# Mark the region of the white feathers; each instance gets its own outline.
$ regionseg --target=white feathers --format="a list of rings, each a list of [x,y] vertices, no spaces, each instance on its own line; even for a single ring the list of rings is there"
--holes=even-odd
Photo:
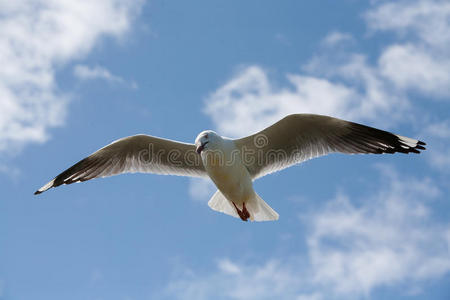
[[[236,210],[228,199],[218,190],[217,190],[210,200],[209,199],[208,205],[210,208],[216,211],[232,216],[239,219],[239,215],[238,215]]]
[[[266,202],[255,193],[251,196],[246,203],[246,207],[250,214],[250,221],[271,221],[278,220],[279,214],[272,209]],[[216,192],[208,202],[208,206],[213,210],[227,214],[236,218],[239,218],[239,216],[231,201],[226,198],[218,189]]]
[[[279,216],[279,214],[270,207],[258,194],[254,193],[253,197],[250,198],[246,205],[247,208],[250,213],[250,219],[253,221],[273,221],[278,220]]]

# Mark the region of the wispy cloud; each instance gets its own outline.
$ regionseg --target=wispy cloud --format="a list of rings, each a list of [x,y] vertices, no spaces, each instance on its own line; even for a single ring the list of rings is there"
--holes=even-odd
[[[188,192],[191,198],[192,199],[196,201],[203,202],[207,202],[212,196],[216,190],[216,188],[210,179],[200,178],[190,178],[189,181],[189,185]]]
[[[450,3],[446,1],[400,1],[388,3],[378,6],[366,13],[365,17],[371,32],[379,32],[388,31],[394,33],[398,39],[394,44],[386,47],[379,58],[379,72],[399,90],[419,92],[426,96],[427,100],[432,100],[448,101],[450,94]],[[436,119],[436,116],[428,116],[429,121],[422,126],[421,133],[427,140],[431,150],[426,156],[433,167],[444,173],[448,173],[450,162],[450,128],[448,120]],[[422,116],[427,114],[423,110],[417,113]]]
[[[353,199],[342,193],[307,215],[302,215],[300,219],[308,228],[305,239],[307,244],[307,256],[293,253],[271,258],[257,264],[247,261],[238,261],[227,258],[218,259],[215,270],[203,273],[188,269],[171,280],[167,287],[167,294],[178,299],[207,299],[211,298],[228,299],[348,299],[349,295],[354,299],[363,299],[369,297],[375,289],[400,283],[406,287],[405,294],[412,292],[421,294],[429,279],[441,277],[450,272],[449,240],[450,224],[435,221],[430,206],[430,201],[434,201],[441,196],[441,190],[428,178],[419,178],[406,176],[387,166],[378,166],[381,180],[379,189],[368,191],[369,196],[363,195]]]
[[[18,180],[20,175],[21,175],[21,171],[17,167],[11,166],[7,164],[2,164],[4,163],[0,162],[0,174],[2,174],[6,175],[10,179],[14,181],[16,181]]]
[[[131,21],[142,5],[142,1],[103,0],[99,1],[49,1],[29,0],[27,1],[4,1],[0,4],[2,15],[0,22],[0,62],[2,66],[0,70],[0,151],[20,147],[31,142],[43,142],[49,138],[48,128],[61,125],[64,121],[67,109],[68,95],[59,89],[54,76],[61,66],[75,59],[79,59],[88,54],[94,45],[105,35],[119,37],[130,28]]]
[[[331,115],[356,121],[364,122],[387,129],[396,123],[407,122],[417,134],[425,132],[420,128],[426,128],[434,118],[426,116],[432,114],[417,107],[417,101],[445,101],[450,94],[450,43],[445,41],[450,41],[450,5],[445,1],[421,1],[376,2],[372,8],[363,15],[371,34],[378,34],[388,31],[394,35],[394,40],[387,43],[375,57],[355,51],[351,45],[357,43],[356,38],[346,33],[334,31],[325,36],[317,52],[303,67],[301,72],[285,75],[285,81],[275,81],[262,66],[255,65],[243,67],[227,82],[212,93],[206,100],[205,113],[210,116],[220,132],[233,137],[243,136],[262,129],[290,113],[314,113]],[[449,142],[441,139],[439,142],[441,151],[433,153],[432,167],[449,166],[448,154]],[[418,98],[417,92],[427,97]],[[425,134],[422,139],[433,138]]]
[[[388,2],[382,3],[367,11],[365,15],[369,29],[376,31],[393,31],[405,39],[417,38],[427,44],[439,47],[449,47],[450,43],[450,31],[448,30],[450,25],[449,17],[450,13],[450,2],[443,0],[401,0],[403,1]]]
[[[207,98],[205,113],[211,117],[220,131],[233,136],[240,136],[262,129],[284,116],[291,113],[314,113],[331,115],[347,119],[371,121],[386,125],[396,121],[405,119],[405,114],[412,107],[400,86],[409,86],[411,79],[394,72],[392,52],[386,52],[381,55],[379,64],[370,64],[367,56],[341,47],[336,44],[347,44],[355,39],[347,33],[332,32],[323,39],[321,51],[315,55],[304,65],[302,73],[290,74],[285,75],[286,81],[284,85],[271,79],[269,73],[263,67],[256,65],[242,67],[230,80],[220,87]],[[415,67],[410,63],[409,68]],[[426,63],[422,61],[417,63]]]
[[[290,74],[286,76],[290,86],[283,88],[276,88],[270,81],[267,72],[259,66],[249,66],[238,72],[237,75],[216,91],[208,98],[205,112],[211,117],[221,133],[235,137],[243,136],[262,129],[266,126],[276,121],[287,114],[294,112],[309,112],[335,115],[348,118],[359,116],[358,106],[355,100],[359,98],[356,91],[341,84],[336,84],[322,78]]]
[[[437,0],[418,0],[416,1],[399,1],[392,3],[385,3],[367,12],[365,16],[370,30],[375,31],[390,31],[397,35],[398,41],[384,50],[379,61],[381,74],[400,88],[422,92],[437,97],[450,96],[450,75],[449,71],[450,65],[450,2]]]
[[[332,47],[342,43],[346,43],[354,41],[354,39],[352,35],[348,33],[345,33],[337,31],[334,31],[330,33],[322,40],[322,44],[327,47]]]
[[[124,81],[123,78],[114,75],[110,73],[110,71],[103,67],[97,65],[93,67],[90,67],[86,65],[76,65],[74,68],[74,75],[80,79],[84,80],[101,79],[108,81],[117,82],[121,83]]]
[[[429,137],[429,143],[432,147],[432,152],[427,156],[432,166],[445,173],[449,173],[450,168],[450,120],[444,120],[431,123],[423,129],[423,134]]]
[[[167,290],[168,298],[185,299],[236,299],[295,299],[299,295],[297,291],[303,286],[302,278],[297,275],[294,268],[277,260],[271,260],[259,265],[247,264],[239,264],[226,258],[220,260],[217,264],[217,269],[210,273],[201,275],[190,272],[185,272],[181,277],[174,280],[168,285]]]
[[[442,97],[450,94],[450,66],[450,60],[448,57],[440,59],[435,57],[433,54],[418,46],[410,44],[397,44],[389,47],[384,51],[379,60],[379,68],[380,74],[393,83],[398,88],[402,90],[412,90],[424,93],[434,96]]]
[[[432,221],[432,213],[427,202],[439,196],[440,192],[430,179],[406,178],[389,168],[383,167],[381,171],[384,179],[380,185],[384,187],[374,196],[353,203],[347,196],[340,196],[328,203],[325,209],[307,218],[311,223],[311,233],[308,238],[308,244],[314,279],[317,284],[330,287],[339,293],[356,293],[367,295],[378,286],[387,286],[402,282],[410,282],[411,286],[416,285],[422,280],[441,276],[450,271],[450,258],[448,254],[446,233],[450,225]],[[355,203],[365,203],[360,206]]]
[[[377,1],[364,17],[371,34],[392,33],[394,39],[382,47],[374,57],[340,45],[358,43],[355,37],[339,32],[332,32],[323,39],[319,51],[304,66],[301,72],[285,75],[285,82],[275,81],[263,67],[258,65],[242,67],[230,79],[207,98],[205,113],[210,116],[220,132],[235,137],[257,131],[290,113],[305,112],[328,114],[348,119],[369,121],[387,126],[395,122],[415,120],[415,130],[429,138],[433,148],[432,165],[446,170],[450,164],[449,141],[450,132],[448,122],[424,117],[428,112],[416,111],[416,101],[444,101],[450,94],[450,5],[447,1],[419,0],[391,2]],[[259,264],[222,258],[215,271],[205,274],[191,273],[191,277],[180,277],[172,281],[169,290],[175,294],[184,287],[194,286],[206,298],[213,296],[219,289],[229,298],[257,299],[267,294],[268,298],[291,299],[308,297],[315,299],[367,298],[378,288],[401,284],[406,287],[405,294],[421,293],[428,280],[442,277],[450,272],[450,223],[435,219],[431,201],[442,201],[443,193],[430,178],[410,177],[386,167],[380,167],[379,190],[372,190],[371,194],[353,198],[342,193],[322,207],[301,218],[308,228],[306,239],[308,250],[307,259],[291,253],[282,258],[270,258]],[[274,281],[266,284],[257,281],[268,265],[273,266]],[[254,295],[248,286],[265,286],[264,292],[256,290]],[[279,285],[286,289],[286,294],[276,293]],[[415,93],[427,96],[418,100]],[[286,282],[292,285],[284,287]]]
[[[113,83],[130,85],[131,88],[137,88],[137,85],[134,81],[129,84],[122,77],[112,74],[109,70],[104,67],[97,65],[92,67],[85,65],[79,64],[74,66],[73,72],[76,77],[82,80],[104,80]]]

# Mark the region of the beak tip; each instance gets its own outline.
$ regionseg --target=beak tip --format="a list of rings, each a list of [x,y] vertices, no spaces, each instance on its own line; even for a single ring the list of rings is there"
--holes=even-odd
[[[207,141],[205,143],[201,144],[196,148],[196,152],[199,154],[201,154],[201,153],[205,148],[206,144],[210,143]]]

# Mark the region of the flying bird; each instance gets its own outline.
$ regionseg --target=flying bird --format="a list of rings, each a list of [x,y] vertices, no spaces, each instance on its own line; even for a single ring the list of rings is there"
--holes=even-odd
[[[208,203],[212,209],[244,220],[261,221],[277,220],[279,216],[253,189],[253,181],[261,177],[313,158],[336,152],[349,154],[418,153],[426,148],[424,142],[371,127],[327,116],[310,114],[293,114],[285,117],[269,127],[255,134],[239,139],[232,139],[221,136],[210,130],[201,132],[197,137],[194,144],[175,141],[142,134],[127,137],[117,140],[93,153],[66,170],[35,192],[39,194],[57,186],[125,173],[132,173],[136,172],[199,177],[209,177],[218,189]]]

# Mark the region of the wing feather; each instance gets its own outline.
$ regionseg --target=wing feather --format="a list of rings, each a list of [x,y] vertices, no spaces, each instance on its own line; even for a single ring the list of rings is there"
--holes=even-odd
[[[34,193],[39,194],[49,189],[60,185],[86,181],[95,178],[111,176],[124,173],[132,173],[136,172],[199,177],[205,177],[206,173],[199,155],[195,151],[195,146],[192,144],[183,143],[141,134],[120,139],[102,148],[80,161],[61,173],[48,183]]]
[[[236,147],[242,151],[252,151],[263,158],[257,160],[247,161],[243,159],[251,176],[255,179],[309,159],[335,152],[351,154],[366,153],[376,154],[389,153],[420,153],[420,149],[425,151],[424,142],[364,125],[326,116],[310,114],[294,114],[286,117],[269,127],[257,133],[244,138],[235,140]],[[275,157],[268,154],[274,151],[280,154]],[[258,143],[258,137],[266,143]]]

